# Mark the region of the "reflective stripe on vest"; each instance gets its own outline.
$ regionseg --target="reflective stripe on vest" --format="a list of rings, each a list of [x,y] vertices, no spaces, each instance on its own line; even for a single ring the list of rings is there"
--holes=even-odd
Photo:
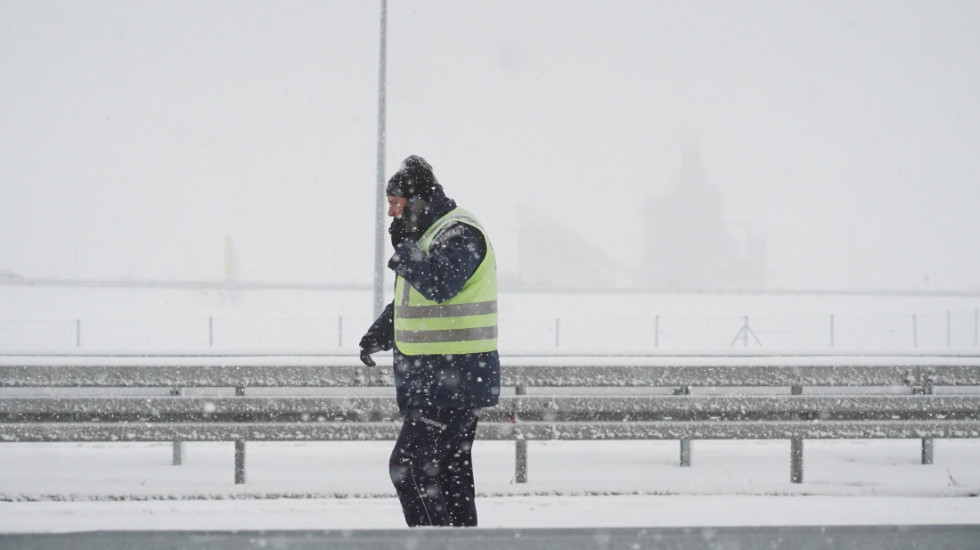
[[[495,254],[478,220],[464,210],[457,208],[435,222],[418,241],[419,247],[427,253],[436,236],[452,223],[460,222],[478,229],[483,237],[486,245],[486,256],[456,296],[442,303],[429,300],[424,297],[401,277],[396,277],[395,322],[395,344],[404,355],[463,354],[486,352],[497,349],[497,306]]]
[[[401,308],[400,317],[407,319],[415,319],[489,314],[497,312],[497,306],[496,301],[458,304],[441,304],[429,306],[415,306],[405,305]]]

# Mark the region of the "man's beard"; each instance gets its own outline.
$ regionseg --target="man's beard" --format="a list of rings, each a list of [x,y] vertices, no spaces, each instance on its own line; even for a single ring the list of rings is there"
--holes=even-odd
[[[423,214],[426,210],[427,204],[423,199],[417,197],[409,200],[401,214],[393,219],[389,228],[389,233],[393,235],[400,234],[406,240],[416,241],[421,235],[423,229],[421,226]]]

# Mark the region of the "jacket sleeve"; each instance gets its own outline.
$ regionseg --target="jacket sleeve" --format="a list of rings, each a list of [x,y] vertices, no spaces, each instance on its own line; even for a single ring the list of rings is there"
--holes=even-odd
[[[392,349],[394,342],[393,315],[393,303],[389,303],[367,331],[360,341],[360,347],[367,349],[378,348],[386,351]]]
[[[402,277],[427,299],[440,303],[450,299],[458,294],[486,256],[486,244],[482,233],[477,229],[463,223],[455,223],[444,229],[436,238],[430,247],[429,253],[423,252],[415,242],[406,242],[399,244],[388,264],[389,268]]]

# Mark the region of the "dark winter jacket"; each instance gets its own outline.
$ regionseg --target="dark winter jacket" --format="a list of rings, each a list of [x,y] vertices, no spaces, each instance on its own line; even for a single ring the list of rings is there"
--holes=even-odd
[[[471,354],[405,356],[394,345],[393,304],[389,304],[367,332],[378,341],[384,343],[386,349],[394,347],[394,373],[398,405],[403,415],[411,407],[426,406],[463,409],[481,408],[497,405],[500,383],[500,363],[497,351]],[[403,242],[397,246],[388,266],[429,300],[443,302],[458,294],[486,256],[486,245],[480,231],[466,224],[454,223],[443,229],[433,242],[428,253],[423,252],[415,242]],[[419,224],[421,234],[436,221],[456,207],[455,202],[448,198],[439,190],[429,200]]]

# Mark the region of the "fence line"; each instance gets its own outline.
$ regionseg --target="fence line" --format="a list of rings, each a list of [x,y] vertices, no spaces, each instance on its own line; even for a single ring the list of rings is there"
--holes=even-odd
[[[557,349],[619,352],[715,349],[770,349],[774,350],[811,349],[855,350],[864,349],[906,351],[920,348],[974,350],[980,347],[980,312],[976,309],[905,315],[752,316],[694,317],[655,315],[636,317],[559,317],[501,318],[500,330],[502,345],[541,350]],[[271,348],[332,349],[355,349],[360,331],[367,328],[373,319],[343,315],[335,317],[297,318],[256,318],[150,319],[0,320],[0,352],[40,352],[75,349],[147,349],[212,348],[220,350]]]

